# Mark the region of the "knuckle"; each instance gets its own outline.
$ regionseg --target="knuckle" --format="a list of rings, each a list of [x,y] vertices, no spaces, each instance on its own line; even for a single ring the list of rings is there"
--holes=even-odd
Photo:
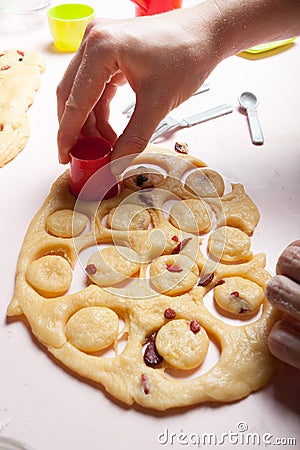
[[[130,150],[131,150],[131,153],[138,153],[143,151],[147,145],[148,143],[148,139],[142,136],[134,135],[125,135],[125,133],[120,139],[121,144],[122,142],[122,146],[124,146]]]
[[[109,56],[120,53],[122,49],[124,40],[120,34],[120,30],[114,24],[108,23],[105,21],[100,22],[98,21],[91,25],[90,31],[87,36],[86,44],[86,49],[89,53],[94,51],[98,53],[100,52],[102,56]]]

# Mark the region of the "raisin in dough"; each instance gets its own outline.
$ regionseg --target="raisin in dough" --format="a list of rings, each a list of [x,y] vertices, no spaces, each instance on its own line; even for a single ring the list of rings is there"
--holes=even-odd
[[[43,58],[38,54],[32,51],[22,49],[18,50],[8,50],[0,53],[0,90],[1,94],[0,99],[0,168],[14,158],[25,146],[29,137],[29,119],[26,112],[29,107],[33,102],[35,93],[40,87],[40,75],[45,71],[45,63]]]
[[[35,336],[52,354],[72,371],[103,386],[111,395],[129,405],[137,403],[146,408],[162,410],[210,401],[231,402],[242,398],[264,385],[271,378],[275,365],[267,345],[267,336],[277,316],[263,294],[269,275],[265,269],[265,254],[251,254],[251,237],[259,218],[258,210],[241,185],[232,185],[231,192],[224,194],[223,177],[192,156],[150,145],[134,162],[142,173],[131,167],[121,181],[119,196],[100,202],[77,201],[68,189],[69,175],[68,170],[55,182],[47,199],[32,221],[25,237],[18,261],[15,292],[8,309],[8,316],[25,315]],[[178,208],[191,206],[191,215],[205,206],[210,223],[191,232],[179,227],[180,220],[174,221],[174,208],[167,208],[168,201],[177,202]],[[205,363],[214,342],[220,351],[219,358],[206,370]],[[80,289],[73,287],[76,266],[80,267],[84,282]],[[187,185],[182,184],[183,175],[189,171],[190,175]],[[215,301],[219,310],[218,316],[211,307]],[[230,313],[231,322],[225,320]],[[146,168],[153,164],[157,169]],[[192,372],[194,377],[185,377]],[[203,234],[207,230],[206,242]]]

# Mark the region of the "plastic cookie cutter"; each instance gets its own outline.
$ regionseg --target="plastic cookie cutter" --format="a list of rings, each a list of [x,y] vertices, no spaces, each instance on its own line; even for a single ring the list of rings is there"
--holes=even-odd
[[[111,154],[111,144],[105,139],[97,137],[81,137],[76,143],[70,151],[70,174],[69,185],[72,193],[81,200],[92,201],[97,201],[112,197],[118,194],[118,183],[110,168]]]
[[[229,104],[223,104],[216,107],[212,108],[208,110],[182,119],[178,121],[174,119],[169,115],[164,119],[160,123],[149,141],[152,142],[158,138],[158,137],[174,128],[181,128],[190,127],[197,124],[213,119],[232,112],[234,108]]]

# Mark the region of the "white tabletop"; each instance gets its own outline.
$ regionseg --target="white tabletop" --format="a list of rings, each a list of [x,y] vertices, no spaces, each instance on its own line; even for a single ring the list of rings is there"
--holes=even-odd
[[[263,437],[268,432],[272,437],[269,442],[274,443],[276,438],[296,438],[298,447],[300,442],[299,421],[299,372],[285,365],[278,371],[268,386],[239,402],[222,406],[203,405],[170,413],[146,412],[137,407],[125,407],[115,402],[99,388],[74,376],[53,360],[33,338],[25,321],[6,320],[6,309],[13,294],[16,263],[26,229],[45,198],[53,181],[66,169],[58,163],[56,144],[57,121],[55,89],[73,55],[55,51],[45,18],[35,29],[0,30],[1,50],[21,47],[38,51],[46,57],[47,70],[42,76],[42,84],[30,109],[31,133],[27,146],[15,159],[0,170],[1,207],[0,240],[1,279],[0,326],[0,435],[22,440],[37,450],[52,450],[145,449],[195,447],[194,434],[214,433],[220,444],[202,448],[243,448],[242,442],[238,445],[226,437],[225,444],[221,443],[222,433],[238,432],[240,440],[243,433],[238,431],[241,422],[245,423],[249,433],[257,433],[262,441],[259,447],[264,448]],[[174,111],[174,117],[181,118],[223,103],[231,103],[234,108],[233,113],[193,127],[177,131],[158,142],[166,147],[173,148],[176,140],[187,142],[191,152],[234,182],[242,182],[262,213],[253,240],[253,250],[267,252],[267,269],[274,275],[276,261],[282,249],[291,241],[300,237],[300,167],[299,163],[300,135],[299,116],[300,92],[299,85],[300,75],[299,38],[293,44],[281,51],[275,51],[256,59],[234,56],[221,63],[209,77],[210,90],[190,99]],[[265,145],[258,147],[251,143],[246,116],[238,110],[238,97],[241,92],[250,90],[256,93],[260,100],[258,111],[265,138]],[[111,0],[107,2],[90,2],[95,8],[98,17],[133,17],[135,7],[127,0]],[[112,104],[111,121],[119,134],[126,123],[126,118],[120,113],[134,98],[132,91],[126,86],[120,89]],[[185,1],[185,7],[196,2]],[[295,444],[283,448],[296,448]]]

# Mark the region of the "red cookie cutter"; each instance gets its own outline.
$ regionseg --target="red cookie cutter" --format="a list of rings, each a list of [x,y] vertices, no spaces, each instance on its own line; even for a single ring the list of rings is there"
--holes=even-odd
[[[116,178],[112,173],[110,168],[111,154],[112,149],[110,143],[105,139],[97,137],[83,137],[78,139],[77,143],[73,146],[70,152],[70,174],[69,185],[72,193],[81,200],[92,201],[98,201],[110,198],[118,194],[118,184]]]
[[[141,16],[157,14],[169,11],[175,9],[182,7],[182,0],[132,0],[136,5],[136,16]]]

